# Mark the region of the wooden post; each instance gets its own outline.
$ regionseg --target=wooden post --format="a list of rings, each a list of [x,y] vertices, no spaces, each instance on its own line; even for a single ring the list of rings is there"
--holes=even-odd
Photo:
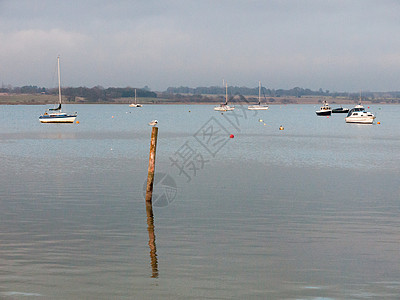
[[[147,219],[149,239],[150,257],[151,259],[152,275],[153,279],[158,277],[158,263],[157,259],[155,239],[154,226],[154,220],[152,202],[152,197],[154,178],[155,169],[156,147],[157,143],[158,127],[153,127],[152,130],[150,148],[148,174],[146,190],[146,196],[145,201],[146,205]]]
[[[152,206],[151,202],[146,202],[147,222],[148,226],[149,242],[150,254],[152,273],[152,278],[158,278],[158,266],[157,253],[155,239],[156,239],[154,229],[154,218]]]
[[[156,148],[158,131],[158,127],[153,127],[152,130],[150,147],[149,162],[148,171],[148,175],[146,191],[146,203],[152,203],[152,196],[153,188],[154,176],[155,168]]]

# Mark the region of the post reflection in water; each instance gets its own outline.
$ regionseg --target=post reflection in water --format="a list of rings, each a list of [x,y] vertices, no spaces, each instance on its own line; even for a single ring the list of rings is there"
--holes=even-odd
[[[154,223],[154,217],[153,212],[152,203],[146,201],[147,222],[148,226],[149,242],[150,254],[152,273],[152,278],[158,278],[158,262],[157,257],[155,240]]]

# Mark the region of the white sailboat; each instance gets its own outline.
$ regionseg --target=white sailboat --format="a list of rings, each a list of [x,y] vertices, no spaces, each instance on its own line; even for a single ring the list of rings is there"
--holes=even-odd
[[[59,102],[57,107],[55,108],[51,108],[46,110],[44,114],[39,117],[40,122],[43,123],[73,123],[75,120],[77,116],[77,112],[71,113],[62,112],[62,99],[61,90],[60,69],[60,59],[59,55],[57,59],[58,71],[58,88]]]
[[[228,103],[228,97],[227,86],[227,82],[226,85],[226,96],[225,103],[221,103],[220,106],[218,106],[214,107],[214,110],[219,111],[230,111],[234,110],[234,106],[229,106]]]
[[[141,104],[137,104],[136,89],[135,90],[135,102],[129,105],[129,107],[142,107],[142,105]]]
[[[255,105],[248,106],[249,111],[250,110],[266,110],[270,107],[267,105],[262,105],[261,102],[260,98],[261,96],[261,83],[259,80],[259,90],[258,103],[259,104]]]

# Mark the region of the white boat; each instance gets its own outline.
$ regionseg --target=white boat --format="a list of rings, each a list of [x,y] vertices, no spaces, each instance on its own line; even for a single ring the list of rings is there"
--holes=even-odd
[[[332,111],[332,110],[327,101],[324,100],[324,102],[323,106],[320,107],[320,110],[316,111],[316,114],[319,116],[327,116],[331,115]]]
[[[129,105],[129,107],[142,107],[142,105],[141,104],[137,104],[136,89],[135,90],[135,102]]]
[[[370,112],[367,112],[364,107],[360,103],[350,110],[346,118],[345,119],[346,123],[355,123],[368,124],[372,124],[375,118],[374,114]]]
[[[259,89],[258,104],[256,105],[254,105],[248,106],[249,111],[250,110],[266,110],[270,107],[267,105],[262,105],[260,100],[261,88],[261,83],[259,80]]]
[[[214,107],[214,110],[219,111],[230,111],[234,110],[234,107],[228,106],[230,105],[225,104],[221,103],[223,104],[219,104],[221,105],[219,106]]]
[[[228,103],[228,97],[227,86],[227,82],[226,85],[226,98],[225,103],[221,103],[220,106],[218,106],[214,107],[214,110],[219,111],[230,111],[234,110],[234,106],[229,106]]]
[[[39,117],[40,122],[43,123],[74,123],[75,119],[76,119],[77,115],[76,113],[54,112],[47,112],[47,110],[44,114]]]
[[[73,123],[77,116],[77,112],[71,113],[62,112],[62,99],[61,90],[60,69],[60,60],[59,55],[57,59],[58,69],[58,87],[59,103],[57,107],[55,108],[51,108],[46,110],[44,114],[39,117],[40,122],[43,123]]]

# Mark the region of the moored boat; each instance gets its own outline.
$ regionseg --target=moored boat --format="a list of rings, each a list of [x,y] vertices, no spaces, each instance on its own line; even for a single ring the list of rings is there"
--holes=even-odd
[[[375,118],[375,116],[373,113],[366,111],[364,107],[360,103],[353,108],[349,111],[347,116],[345,119],[346,123],[355,123],[368,124],[372,124]]]
[[[214,107],[214,110],[217,111],[230,111],[234,110],[234,107],[232,107],[226,104],[222,103],[221,102],[220,106],[218,106]]]
[[[332,110],[327,101],[324,101],[323,107],[322,105],[320,108],[320,110],[316,111],[316,114],[319,116],[327,116],[331,115],[332,111]]]
[[[218,106],[214,107],[214,110],[217,111],[230,111],[234,110],[234,109],[233,105],[232,107],[228,105],[228,97],[227,86],[227,82],[226,84],[226,96],[225,103],[221,103],[220,106]]]
[[[254,105],[252,105],[248,106],[248,110],[266,110],[270,107],[268,105],[262,104],[261,103],[260,97],[261,91],[261,83],[259,80],[259,89],[258,104]]]
[[[44,114],[39,117],[40,122],[43,123],[73,123],[77,117],[77,113],[54,112],[53,112],[47,111]]]
[[[135,88],[135,94],[134,101],[135,99],[134,103],[132,103],[128,106],[131,107],[142,107],[142,105],[137,103],[137,100],[136,93],[137,95],[136,90]]]
[[[338,108],[332,109],[332,113],[347,113],[349,112],[349,108],[346,108],[340,107]]]
[[[58,69],[58,88],[59,102],[57,107],[55,108],[51,108],[46,110],[44,114],[39,117],[40,122],[43,123],[73,123],[77,116],[77,112],[71,113],[62,112],[62,101],[61,90],[60,69],[60,59],[59,55],[57,61]]]

